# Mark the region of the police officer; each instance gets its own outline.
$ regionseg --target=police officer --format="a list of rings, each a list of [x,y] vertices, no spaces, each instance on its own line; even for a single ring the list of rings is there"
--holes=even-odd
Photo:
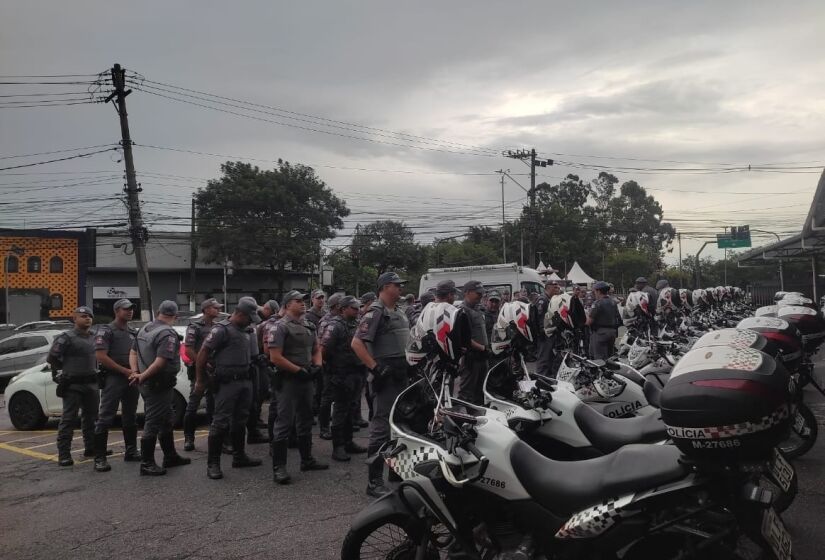
[[[81,414],[84,448],[84,457],[94,456],[94,435],[95,423],[98,417],[99,398],[96,371],[96,360],[94,338],[90,330],[93,322],[93,313],[90,307],[80,306],[73,311],[74,328],[59,335],[54,341],[48,354],[47,361],[51,367],[53,380],[58,384],[57,396],[61,398],[63,408],[57,434],[58,466],[71,466],[74,462],[71,456],[71,444],[73,437],[73,427],[80,410]]]
[[[280,306],[276,300],[269,300],[258,309],[257,319],[254,323],[255,352],[257,359],[253,360],[256,377],[253,381],[253,400],[247,425],[247,444],[258,444],[271,442],[271,432],[265,435],[259,430],[266,425],[261,423],[261,414],[264,400],[271,398],[269,372],[270,374],[270,366],[263,335],[263,327],[270,318],[277,317]]]
[[[396,397],[408,384],[406,347],[410,331],[408,317],[397,307],[404,281],[394,272],[385,272],[379,276],[377,283],[378,298],[363,316],[351,344],[356,355],[367,368],[369,373],[367,380],[371,384],[374,404],[370,432],[368,452],[373,460],[369,460],[367,494],[373,497],[379,497],[389,492],[383,481],[383,462],[377,455],[379,448],[390,439],[389,414]]]
[[[480,302],[484,292],[484,287],[481,281],[475,280],[469,280],[463,287],[464,299],[461,307],[469,320],[471,340],[463,361],[459,377],[458,399],[477,405],[483,404],[482,386],[487,369],[487,358],[489,346],[484,314],[480,309]]]
[[[375,292],[367,292],[360,297],[360,302],[361,306],[359,318],[363,316],[368,311],[371,304],[376,301],[377,297]]]
[[[366,381],[367,373],[365,368],[362,363],[361,372],[352,405],[353,423],[353,428],[365,428],[369,426],[369,422],[363,418],[362,411],[362,403],[365,398],[368,408],[368,417],[370,421],[373,416],[373,400],[369,385]],[[377,298],[375,292],[367,292],[359,298],[360,307],[358,320],[368,311],[369,307]]]
[[[141,441],[141,456],[140,475],[158,476],[166,474],[166,469],[189,464],[192,460],[179,456],[175,449],[173,435],[173,416],[172,401],[180,364],[180,341],[176,332],[172,327],[178,313],[178,306],[174,301],[166,300],[160,304],[157,313],[157,318],[140,329],[130,352],[130,365],[132,369],[130,383],[138,385],[140,393],[144,401],[144,426]],[[156,464],[154,456],[156,444],[159,441],[164,456],[161,468]]]
[[[184,340],[185,352],[192,364],[186,369],[190,382],[190,394],[183,422],[184,440],[184,451],[191,451],[195,450],[195,431],[197,423],[197,414],[201,401],[205,396],[207,404],[207,419],[211,425],[214,408],[214,396],[208,388],[204,393],[195,393],[194,388],[196,370],[195,361],[204,341],[213,327],[217,318],[224,306],[217,300],[213,298],[208,298],[201,303],[202,318],[191,322],[187,328]]]
[[[94,443],[95,452],[94,471],[103,472],[112,470],[106,459],[108,432],[114,421],[119,405],[121,406],[122,429],[125,447],[124,460],[128,462],[140,461],[140,455],[137,449],[137,436],[136,413],[139,396],[138,388],[128,382],[131,372],[129,356],[137,331],[129,327],[128,322],[133,318],[134,304],[127,299],[120,299],[113,306],[115,318],[111,323],[98,327],[95,338],[95,351],[102,378],[101,400],[98,418],[95,428]]]
[[[277,369],[278,380],[276,384],[277,416],[273,431],[272,453],[273,463],[273,480],[279,484],[287,484],[292,480],[286,469],[288,435],[294,419],[297,435],[302,471],[327,470],[328,465],[316,461],[312,455],[312,416],[313,380],[320,374],[322,358],[314,324],[304,318],[306,312],[305,295],[294,290],[286,294],[282,303],[286,315],[270,330],[267,344],[271,361]]]
[[[550,300],[559,293],[559,289],[558,282],[554,280],[546,280],[544,291],[530,308],[531,326],[536,342],[537,349],[536,369],[536,373],[545,376],[550,375],[550,368],[553,357],[552,341],[549,340],[544,330],[544,319],[549,307]]]
[[[275,370],[274,364],[269,360],[268,343],[270,332],[282,318],[284,309],[274,300],[270,300],[263,306],[265,308],[269,307],[272,311],[266,320],[260,323],[257,327],[258,339],[261,350],[267,357],[267,367],[265,371],[269,385],[270,401],[268,412],[267,424],[269,441],[273,442],[273,434],[274,424],[277,417],[277,399],[275,387],[276,383]]]
[[[418,303],[416,303],[411,314],[408,314],[411,329],[415,325],[417,321],[427,304],[432,302],[436,299],[432,292],[426,292],[421,295]]]
[[[355,392],[360,385],[359,380],[363,366],[350,346],[358,324],[357,320],[360,308],[359,302],[354,296],[344,296],[340,301],[340,312],[333,316],[325,328],[321,341],[325,372],[327,378],[325,387],[331,393],[333,407],[331,433],[333,444],[332,458],[337,461],[350,461],[349,453],[364,453],[368,450],[354,443],[351,404]]]
[[[332,435],[330,429],[331,412],[333,397],[332,391],[328,383],[330,380],[330,373],[325,366],[322,375],[322,382],[317,385],[321,392],[318,408],[319,438],[326,440],[332,440]],[[316,332],[319,342],[323,339],[323,335],[326,329],[333,319],[340,316],[342,309],[340,303],[345,294],[339,292],[331,295],[328,300],[328,311],[320,321]]]
[[[614,352],[619,322],[618,308],[615,303],[609,296],[609,284],[599,281],[592,286],[596,298],[590,310],[587,323],[591,330],[590,341],[590,354],[593,359],[608,359]]]
[[[196,381],[194,391],[202,394],[206,387],[208,377],[215,394],[215,409],[208,439],[207,476],[211,479],[219,479],[223,477],[220,464],[221,452],[224,439],[231,433],[233,448],[232,468],[241,468],[261,465],[261,461],[248,457],[245,452],[245,431],[253,397],[252,379],[252,340],[257,350],[257,341],[254,331],[250,326],[258,308],[257,303],[251,298],[241,298],[232,315],[214,326],[205,340],[196,360]]]
[[[411,326],[414,324],[412,320],[412,316],[415,311],[415,297],[411,292],[404,297],[405,306],[404,311]]]
[[[311,301],[311,306],[307,311],[305,315],[305,319],[311,322],[317,328],[321,320],[326,314],[325,308],[326,298],[326,293],[322,290],[319,289],[312,292]]]
[[[452,305],[454,303],[457,289],[454,280],[443,280],[437,283],[435,294],[435,301],[439,303],[448,303]]]
[[[485,318],[485,324],[489,341],[492,341],[493,330],[497,322],[500,309],[501,300],[501,296],[499,292],[495,290],[488,292],[486,305],[483,310]]]

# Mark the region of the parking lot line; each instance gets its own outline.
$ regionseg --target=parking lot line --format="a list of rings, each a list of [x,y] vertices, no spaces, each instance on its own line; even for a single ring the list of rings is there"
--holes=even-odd
[[[26,437],[14,439],[2,443],[8,444],[17,443],[15,442],[34,440],[45,437],[54,437],[57,433],[57,431],[50,431],[48,432],[32,432],[32,434],[38,434],[36,435],[30,435]]]
[[[24,448],[20,448],[10,445],[6,443],[0,443],[0,448],[11,452],[34,458],[55,462],[58,460],[56,455],[51,455],[43,453],[36,451],[32,451]]]

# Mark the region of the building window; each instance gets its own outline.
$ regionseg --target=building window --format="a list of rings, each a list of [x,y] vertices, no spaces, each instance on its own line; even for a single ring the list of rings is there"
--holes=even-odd
[[[27,259],[27,269],[29,273],[40,273],[42,269],[41,266],[41,261],[40,257],[32,256]]]
[[[7,258],[7,271],[10,273],[17,273],[19,269],[19,265],[18,258],[10,254]]]
[[[50,259],[49,268],[49,273],[63,273],[63,261],[59,256],[55,256]]]
[[[60,294],[52,294],[50,297],[51,310],[59,310],[63,309],[63,296]]]

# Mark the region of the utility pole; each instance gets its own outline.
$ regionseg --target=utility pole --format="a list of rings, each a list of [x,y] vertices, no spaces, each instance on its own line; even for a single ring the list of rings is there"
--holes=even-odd
[[[679,254],[679,260],[680,282],[680,288],[684,287],[683,286],[682,271],[683,273],[682,252],[681,237],[681,233],[677,233],[678,248]]]
[[[196,272],[197,250],[197,242],[195,238],[196,232],[196,212],[195,199],[193,195],[191,203],[191,217],[190,240],[190,311],[193,312],[196,310]]]
[[[726,247],[724,250],[724,278],[723,285],[727,286],[727,258],[728,250]],[[725,232],[727,235],[728,228],[729,227],[725,226]]]
[[[136,261],[138,283],[141,307],[141,320],[146,321],[151,320],[153,312],[148,264],[145,247],[148,236],[148,232],[143,223],[138,194],[140,190],[136,178],[125,99],[133,90],[125,90],[125,70],[119,64],[115,64],[111,71],[112,78],[115,91],[107,98],[106,102],[113,100],[119,117],[122,137],[121,144],[123,150],[125,166],[127,203],[129,211],[129,233],[133,244]]]
[[[501,176],[501,183],[502,205],[502,226],[501,230],[502,236],[502,263],[507,263],[506,250],[506,236],[505,205],[505,201],[504,184],[505,176],[503,170],[500,170]]]
[[[529,266],[534,269],[536,265],[535,259],[538,240],[538,225],[536,217],[536,166],[546,167],[553,164],[553,159],[537,160],[537,153],[534,147],[531,151],[523,150],[514,151],[510,150],[504,152],[503,156],[519,160],[530,166],[530,189],[526,191],[529,197],[529,213],[530,217],[528,245],[529,259]],[[529,158],[529,164],[526,162]]]

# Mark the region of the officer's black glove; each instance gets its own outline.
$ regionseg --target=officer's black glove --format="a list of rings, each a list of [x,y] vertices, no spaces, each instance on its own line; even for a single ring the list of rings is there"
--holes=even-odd
[[[260,367],[270,367],[270,362],[269,357],[265,354],[262,353],[257,355],[253,358],[253,363]]]
[[[51,370],[51,374],[53,382],[57,384],[61,384],[66,378],[64,374],[63,374],[61,370],[55,369],[54,368]]]
[[[374,387],[380,386],[390,374],[390,368],[385,365],[376,365],[376,367],[368,370],[367,381],[373,384]]]
[[[316,379],[317,377],[321,375],[322,370],[322,366],[316,365],[312,365],[308,366],[307,371],[308,369],[309,374],[312,379]]]

